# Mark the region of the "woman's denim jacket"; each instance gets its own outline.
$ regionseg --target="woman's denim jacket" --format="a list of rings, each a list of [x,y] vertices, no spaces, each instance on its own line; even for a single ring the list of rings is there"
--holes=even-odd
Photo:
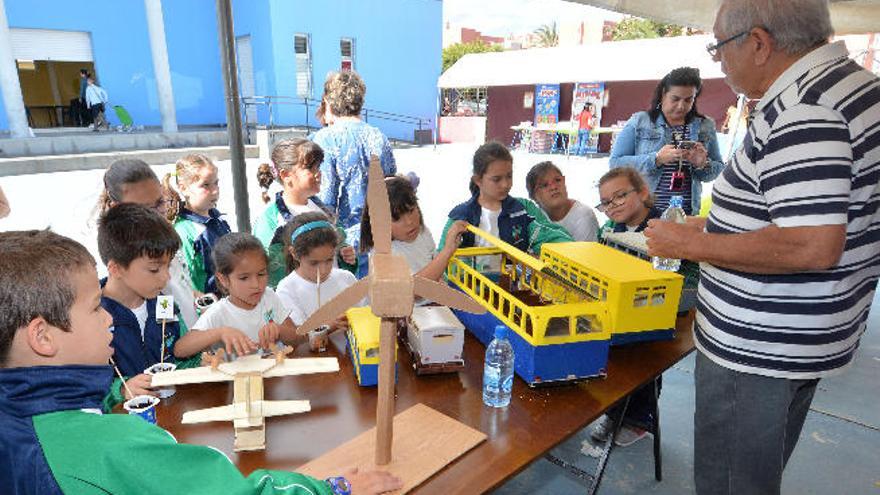
[[[632,116],[615,140],[610,159],[610,168],[629,167],[637,169],[646,180],[649,190],[653,193],[656,189],[661,176],[662,169],[657,166],[655,161],[657,152],[666,144],[672,142],[670,129],[661,113],[654,122],[651,122],[648,112],[638,112]],[[708,165],[702,169],[692,168],[692,214],[697,215],[700,209],[702,182],[712,181],[718,177],[724,166],[720,153],[714,121],[708,117],[696,117],[688,125],[688,139],[701,142],[708,152]]]

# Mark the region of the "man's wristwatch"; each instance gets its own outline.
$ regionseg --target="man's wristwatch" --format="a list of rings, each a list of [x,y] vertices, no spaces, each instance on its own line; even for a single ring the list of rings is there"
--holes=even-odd
[[[345,478],[340,476],[327,478],[325,481],[329,485],[331,489],[333,494],[338,495],[351,495],[351,483]]]

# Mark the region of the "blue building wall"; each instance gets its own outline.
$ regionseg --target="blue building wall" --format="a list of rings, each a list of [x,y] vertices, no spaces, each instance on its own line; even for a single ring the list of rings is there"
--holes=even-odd
[[[58,0],[42,0],[37,4],[28,0],[6,0],[5,5],[10,28],[33,28],[84,31],[91,32],[95,71],[101,84],[108,92],[111,103],[125,106],[137,125],[160,125],[161,121],[143,0],[90,0],[87,4]],[[225,122],[225,115],[214,2],[210,0],[166,1],[162,3],[166,38],[178,124],[213,124]],[[8,129],[4,110],[0,127]],[[110,112],[111,122],[116,117]]]
[[[313,99],[320,99],[326,74],[341,67],[339,42],[342,37],[355,38],[355,70],[361,74],[368,87],[365,107],[433,120],[436,110],[436,83],[441,68],[442,2],[438,0],[387,0],[377,1],[343,0],[233,0],[235,36],[251,35],[256,95],[296,96],[295,60],[293,41],[295,32],[311,35]],[[5,0],[9,27],[91,31],[95,69],[101,85],[108,91],[111,103],[125,105],[138,125],[161,125],[160,115],[143,0],[90,0],[86,9],[82,3],[58,0]],[[226,121],[215,4],[214,0],[165,0],[162,7],[178,124],[218,124]],[[277,106],[274,112],[275,124],[306,124],[306,109],[300,105]],[[391,137],[412,139],[414,126],[373,117],[367,119]],[[0,101],[0,130],[9,127]],[[260,123],[269,122],[266,108],[259,110]],[[315,126],[314,107],[308,109],[308,122]]]
[[[365,107],[382,111],[433,119],[436,112],[436,81],[440,74],[442,41],[442,2],[435,0],[384,0],[380,2],[367,2],[352,0],[327,0],[320,2],[292,2],[284,0],[270,0],[277,94],[296,96],[296,68],[293,47],[294,33],[305,33],[311,35],[313,99],[321,99],[324,79],[329,72],[340,68],[340,37],[355,38],[355,69],[363,78],[367,86]],[[412,139],[414,126],[376,118],[368,118],[370,123],[379,127],[390,137]],[[300,106],[284,106],[276,114],[283,123],[300,124],[305,123],[305,109]],[[314,123],[314,117],[309,114],[309,121]]]

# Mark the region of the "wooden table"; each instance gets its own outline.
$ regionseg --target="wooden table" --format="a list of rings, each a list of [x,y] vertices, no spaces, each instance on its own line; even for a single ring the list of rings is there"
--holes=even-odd
[[[419,402],[487,434],[489,438],[420,486],[415,492],[422,494],[481,493],[497,487],[554,447],[578,432],[601,415],[605,410],[685,357],[694,348],[692,330],[693,312],[689,316],[678,320],[675,340],[612,348],[607,378],[573,385],[531,389],[518,377],[514,382],[512,403],[506,408],[496,410],[482,405],[481,384],[485,348],[468,333],[464,348],[466,369],[458,373],[417,377],[412,370],[409,356],[400,351],[396,411],[400,412]],[[181,426],[181,416],[186,411],[229,404],[232,400],[232,384],[224,383],[178,386],[176,395],[164,401],[158,408],[158,423],[169,431],[181,442],[213,446],[226,453],[245,475],[259,468],[292,470],[375,426],[376,388],[357,387],[350,360],[344,353],[344,337],[338,333],[332,337],[332,348],[323,356],[339,356],[340,373],[266,379],[265,388],[266,399],[307,399],[311,401],[312,412],[267,419],[267,447],[265,451],[233,453],[233,424],[225,422]],[[296,350],[297,357],[309,355],[305,345]]]

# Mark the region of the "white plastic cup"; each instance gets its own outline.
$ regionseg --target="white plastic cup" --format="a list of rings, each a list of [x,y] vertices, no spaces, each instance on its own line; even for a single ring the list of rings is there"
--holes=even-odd
[[[148,422],[156,425],[156,407],[159,403],[160,399],[156,397],[145,395],[139,395],[127,401],[123,404],[123,407],[129,414],[139,416]]]
[[[311,351],[320,353],[325,352],[329,338],[329,326],[325,325],[309,332],[308,333],[309,346]]]
[[[151,376],[159,373],[172,371],[176,370],[176,364],[166,362],[164,363],[156,363],[145,370],[144,373]],[[176,392],[176,388],[173,386],[164,387],[157,390],[159,398],[164,399],[172,397]]]

